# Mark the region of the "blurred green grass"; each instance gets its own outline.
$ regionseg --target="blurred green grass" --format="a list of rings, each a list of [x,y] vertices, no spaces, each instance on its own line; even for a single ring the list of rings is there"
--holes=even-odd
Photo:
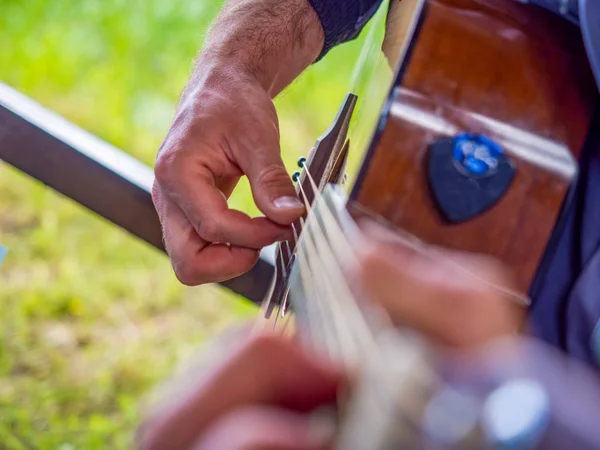
[[[129,448],[142,401],[148,393],[213,336],[230,326],[254,315],[255,308],[214,285],[187,290],[176,282],[167,259],[151,248],[10,167],[0,164],[0,240],[10,251],[0,273],[0,449],[52,448],[59,449]],[[168,128],[179,95],[207,29],[220,7],[221,1],[174,0],[3,0],[0,4],[0,80],[8,84],[150,165]],[[296,159],[307,151],[332,120],[345,93],[360,46],[359,40],[334,50],[328,58],[312,67],[275,101],[280,115],[284,159],[292,173]],[[232,199],[233,206],[256,214],[246,182],[242,183]]]

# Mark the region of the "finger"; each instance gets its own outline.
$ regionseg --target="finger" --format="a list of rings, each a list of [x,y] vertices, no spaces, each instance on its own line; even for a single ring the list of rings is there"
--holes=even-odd
[[[199,236],[209,242],[230,243],[236,246],[249,248],[260,249],[275,242],[290,239],[292,231],[287,227],[281,226],[264,217],[252,218],[239,211],[229,209],[225,194],[217,188],[215,176],[207,165],[206,161],[191,160],[184,152],[175,152],[171,160],[157,164],[156,176],[163,193],[169,197],[180,209],[187,218]]]
[[[222,244],[211,244],[201,238],[182,212],[173,202],[166,198],[158,186],[154,191],[154,203],[163,225],[163,233],[166,250],[170,257],[175,274],[181,283],[190,286],[195,286],[210,282],[220,282],[237,277],[250,270],[257,263],[259,256],[259,250]]]
[[[259,209],[271,220],[282,225],[290,225],[303,215],[305,208],[303,203],[299,200],[291,178],[286,169],[279,153],[269,148],[263,148],[255,150],[242,168],[246,173],[251,186],[254,199]]]
[[[174,450],[186,448],[202,434],[213,421],[238,408],[253,405],[271,405],[301,412],[305,412],[323,404],[331,404],[335,399],[342,377],[338,371],[308,357],[295,345],[279,336],[259,335],[241,345],[196,384],[192,386],[171,405],[156,412],[153,418],[146,422],[141,434],[144,449],[156,449],[169,448]]]
[[[327,422],[319,422],[311,421],[305,416],[280,409],[260,407],[252,407],[239,410],[226,416],[215,424],[194,446],[194,450],[326,450],[331,446],[336,428],[327,426]]]
[[[357,276],[371,299],[380,303],[397,323],[417,329],[445,345],[460,346],[480,345],[498,336],[515,333],[520,325],[522,313],[500,287],[510,286],[511,282],[507,272],[497,263],[486,257],[439,250],[432,251],[410,248],[399,241],[393,246],[388,238],[382,241],[377,234],[371,233],[371,240],[362,254]]]

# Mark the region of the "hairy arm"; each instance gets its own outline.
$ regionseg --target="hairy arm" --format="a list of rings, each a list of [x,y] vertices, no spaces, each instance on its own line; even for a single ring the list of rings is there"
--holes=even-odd
[[[307,0],[228,0],[209,34],[206,45],[200,55],[198,69],[202,70],[215,64],[235,69],[255,78],[273,98],[282,90],[319,56],[324,46],[324,33],[318,15]]]

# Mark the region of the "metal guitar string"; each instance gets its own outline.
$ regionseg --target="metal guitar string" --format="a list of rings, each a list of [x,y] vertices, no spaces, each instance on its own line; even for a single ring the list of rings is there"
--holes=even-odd
[[[306,295],[311,300],[304,302],[310,319],[306,321],[309,328],[313,344],[319,342],[327,347],[327,353],[332,360],[337,360],[336,351],[339,351],[340,345],[340,340],[344,340],[339,334],[339,327],[335,326],[327,326],[323,319],[330,316],[326,309],[329,305],[324,296],[323,291],[317,288],[317,283],[312,281],[322,271],[320,267],[315,267],[315,261],[307,256],[305,251],[298,251],[298,263],[301,268],[299,272],[301,279],[303,289]]]
[[[307,242],[305,250],[312,264],[322,264],[317,272],[321,283],[329,292],[333,301],[329,303],[342,314],[347,314],[349,319],[358,327],[355,331],[358,336],[367,337],[370,341],[374,339],[368,326],[358,308],[358,304],[340,268],[336,257],[331,248],[327,239],[323,234],[322,228],[314,218],[314,210],[306,200],[304,189],[300,186],[309,214],[307,218],[308,227],[303,227],[303,232],[300,237],[301,243]],[[321,194],[316,194],[316,205],[321,204]],[[319,251],[312,237],[320,239],[318,243]],[[338,302],[345,302],[344,310]],[[331,233],[331,237],[337,233]],[[333,313],[334,323],[336,319]]]
[[[374,344],[374,337],[363,323],[348,315],[348,310],[344,310],[339,301],[343,299],[350,300],[349,293],[340,279],[340,275],[334,271],[328,273],[323,269],[332,261],[325,261],[324,255],[319,255],[315,242],[312,238],[309,225],[303,240],[307,245],[299,253],[307,257],[302,259],[300,272],[312,267],[316,268],[311,271],[315,277],[309,281],[311,285],[321,286],[321,294],[325,299],[310,297],[306,304],[316,303],[320,310],[320,316],[332,323],[323,324],[324,328],[334,329],[337,340],[337,349],[342,355],[345,365],[354,366],[358,360],[360,351],[368,351]],[[370,348],[361,349],[363,345]]]
[[[306,304],[315,303],[331,323],[324,326],[332,325],[339,331],[338,349],[345,356],[351,355],[355,358],[366,355],[381,368],[389,364],[377,342],[377,338],[367,322],[359,307],[359,303],[351,290],[339,264],[339,255],[350,256],[355,263],[357,258],[344,232],[325,203],[310,174],[307,172],[315,193],[315,208],[308,204],[303,187],[300,187],[308,211],[307,220],[308,225],[303,227],[303,231],[298,242],[297,251],[300,273],[311,273],[313,277],[304,276],[302,281],[305,292],[316,291],[317,285],[324,288],[319,295],[323,296],[323,291],[327,292],[326,301],[322,302],[320,298],[308,298]],[[415,427],[419,426],[417,416],[413,410],[406,410],[415,403],[408,401],[397,405],[396,412],[400,418]],[[318,220],[314,218],[316,209],[322,214],[323,226],[329,230],[330,239],[327,238]],[[424,385],[427,378],[436,376],[428,366],[425,376],[416,380],[419,385]],[[345,362],[352,367],[359,363],[357,359]],[[325,306],[329,306],[329,314],[323,310]],[[338,247],[335,252],[331,243]],[[410,396],[412,392],[404,395]]]

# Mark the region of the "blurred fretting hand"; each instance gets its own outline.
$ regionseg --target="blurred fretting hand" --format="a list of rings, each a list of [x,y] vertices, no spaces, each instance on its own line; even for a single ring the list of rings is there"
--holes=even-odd
[[[370,299],[378,303],[386,310],[397,325],[410,327],[422,333],[443,347],[462,348],[472,348],[506,336],[515,336],[523,325],[525,310],[510,293],[514,285],[509,270],[493,259],[486,256],[433,248],[415,251],[395,234],[371,222],[364,222],[360,223],[368,239],[359,256],[359,264],[354,278]]]
[[[251,337],[246,333],[241,339],[248,339],[220,362],[198,378],[194,378],[189,387],[153,413],[139,431],[137,448],[147,450],[329,450],[335,430],[310,420],[308,413],[318,407],[332,405],[343,380],[341,372],[304,353],[296,343],[281,336],[267,335]]]
[[[145,424],[140,435],[140,448],[145,450],[164,449],[174,450],[195,449],[209,450],[226,449],[327,449],[332,433],[314,431],[306,413],[318,407],[333,403],[345,377],[341,372],[326,365],[314,355],[307,355],[295,341],[272,335],[249,338],[250,334],[245,332],[235,338],[244,343],[229,354],[224,361],[191,382],[182,395],[172,397],[170,405],[159,409]],[[519,326],[521,317],[514,305],[487,283],[474,283],[471,277],[429,254],[419,254],[408,251],[400,244],[392,245],[386,234],[380,228],[367,227],[368,244],[360,259],[358,280],[371,299],[386,307],[398,323],[421,332],[445,349],[449,345],[464,351],[475,348],[507,335],[514,334]],[[450,256],[475,270],[477,274],[492,283],[507,282],[506,273],[499,265],[478,256],[448,252]]]

